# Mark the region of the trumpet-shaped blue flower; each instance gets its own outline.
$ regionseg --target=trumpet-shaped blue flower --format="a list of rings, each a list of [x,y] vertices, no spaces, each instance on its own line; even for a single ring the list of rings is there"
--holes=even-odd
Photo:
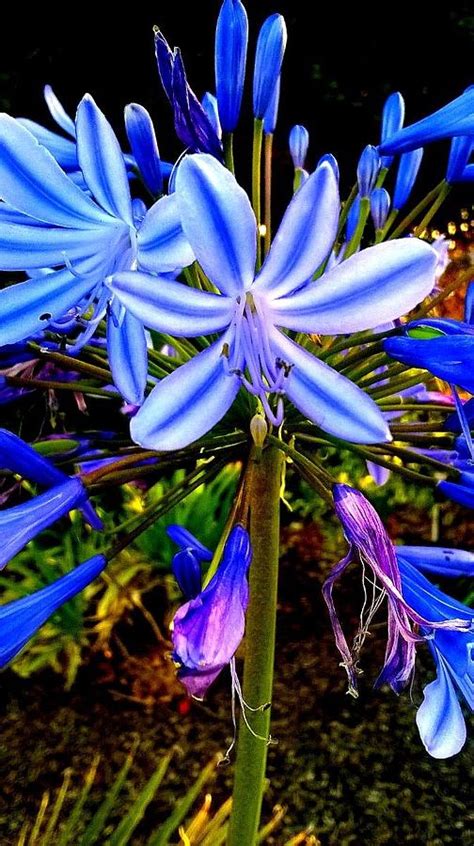
[[[30,595],[0,606],[0,666],[4,666],[18,654],[28,641],[57,609],[81,591],[99,575],[107,564],[107,559],[102,555],[97,555],[84,562],[73,570],[52,583]]]
[[[461,95],[443,107],[427,117],[394,133],[381,144],[379,150],[382,155],[392,155],[416,149],[423,146],[427,143],[446,138],[451,138],[457,136],[474,136],[474,86],[471,86]]]
[[[394,92],[386,99],[383,109],[382,115],[381,138],[381,145],[390,140],[392,136],[400,130],[403,125],[405,110],[405,104],[402,95],[398,92]],[[381,168],[388,168],[391,164],[393,160],[393,156],[381,156]]]
[[[90,96],[86,95],[79,106],[76,121],[77,155],[84,178],[92,197],[85,193],[69,179],[50,154],[23,126],[7,115],[0,115],[0,194],[5,201],[0,207],[0,269],[5,270],[27,270],[32,278],[0,291],[0,344],[12,343],[34,335],[76,307],[81,312],[93,306],[93,314],[82,336],[71,349],[76,349],[88,340],[107,310],[111,296],[103,281],[114,271],[139,265],[151,272],[172,270],[190,263],[194,258],[181,229],[175,197],[171,196],[158,200],[138,223],[135,219],[123,157],[113,130]],[[138,404],[143,400],[146,347],[142,325],[115,304],[108,317],[110,364],[117,384],[127,400]],[[129,345],[132,335],[135,343],[134,366],[132,370]],[[139,359],[141,363],[140,378],[135,364]],[[47,267],[56,268],[45,274]]]
[[[216,26],[215,47],[215,68],[216,90],[220,123],[224,132],[233,132],[237,125],[240,113],[245,77],[248,37],[248,20],[246,11],[240,0],[224,0],[221,7]]]
[[[309,145],[309,134],[307,129],[301,125],[295,125],[291,130],[289,136],[289,144],[290,154],[295,168],[304,168]]]
[[[393,208],[399,211],[403,208],[409,198],[415,182],[423,156],[423,149],[420,148],[404,154],[400,158],[397,174],[393,199]]]
[[[286,24],[283,17],[279,14],[273,14],[266,19],[261,28],[258,36],[255,60],[253,84],[253,110],[255,118],[263,119],[270,103],[280,76],[287,38]]]
[[[247,573],[252,556],[248,533],[238,525],[233,528],[225,545],[222,560],[217,571],[207,586],[196,596],[179,608],[172,622],[173,657],[180,666],[178,675],[192,697],[202,698],[209,686],[233,657],[244,635],[246,610],[248,603],[248,590]]]
[[[132,437],[138,442],[163,451],[181,447],[200,437],[224,416],[242,385],[259,398],[270,421],[280,423],[283,414],[282,397],[284,393],[303,414],[329,432],[353,441],[376,442],[390,438],[388,428],[376,404],[350,381],[308,353],[278,328],[326,334],[357,331],[391,320],[416,304],[431,288],[437,256],[429,246],[415,239],[389,242],[364,250],[331,270],[315,283],[306,283],[331,250],[336,235],[339,207],[338,190],[333,170],[326,162],[318,168],[292,198],[262,269],[255,278],[256,242],[256,221],[247,196],[227,170],[209,155],[188,156],[178,168],[176,191],[184,231],[202,267],[220,294],[188,288],[173,280],[162,284],[142,273],[117,273],[110,284],[127,309],[150,327],[182,337],[221,332],[220,338],[160,382],[153,390],[131,423]]]
[[[388,683],[397,694],[408,684],[414,667],[416,642],[424,638],[415,632],[415,627],[422,626],[425,633],[440,629],[467,630],[471,627],[463,614],[440,619],[432,615],[425,616],[415,605],[407,600],[402,591],[402,580],[395,550],[376,511],[361,493],[346,485],[336,484],[334,488],[334,501],[336,513],[343,526],[345,536],[350,545],[349,552],[332,570],[323,587],[323,595],[328,607],[337,647],[343,659],[342,663],[348,675],[350,693],[357,696],[357,679],[359,655],[373,617],[386,594],[388,605],[388,635],[384,664],[376,684]],[[336,613],[332,593],[335,582],[353,560],[360,560],[365,571],[368,567],[382,588],[381,593],[370,578],[366,589],[371,591],[372,601],[365,603],[361,613],[361,623],[351,649],[348,644]]]
[[[430,755],[439,759],[451,757],[460,751],[466,739],[466,728],[456,691],[461,694],[470,708],[474,711],[474,610],[453,599],[435,587],[409,563],[404,554],[397,549],[397,553],[402,580],[402,591],[406,600],[419,614],[441,623],[447,623],[455,617],[466,622],[466,630],[453,630],[438,628],[433,631],[421,625],[421,633],[425,635],[436,665],[437,678],[425,687],[424,700],[418,710],[416,720],[422,741]],[[441,572],[446,574],[446,568],[442,563]],[[470,575],[474,570],[471,560]]]
[[[174,115],[175,130],[178,137],[191,151],[198,151],[207,152],[219,159],[222,159],[222,144],[206,112],[187,82],[186,74],[180,50],[176,47],[173,52],[161,31],[156,31],[155,36],[155,53],[160,77],[164,90],[173,109]]]

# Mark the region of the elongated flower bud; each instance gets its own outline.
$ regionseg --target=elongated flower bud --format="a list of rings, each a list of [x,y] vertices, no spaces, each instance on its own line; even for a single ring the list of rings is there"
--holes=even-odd
[[[276,126],[278,115],[280,97],[281,77],[278,77],[273,93],[268,106],[265,112],[264,119],[264,133],[268,135],[274,133]]]
[[[379,230],[383,228],[387,219],[388,214],[390,207],[390,197],[385,188],[375,188],[370,195],[371,209],[371,213],[375,229]]]
[[[296,125],[291,129],[289,137],[289,148],[293,163],[295,168],[304,168],[306,158],[309,144],[309,134],[306,128],[301,125]]]
[[[284,18],[278,14],[272,14],[263,24],[259,34],[256,51],[253,87],[253,111],[256,118],[263,119],[268,108],[280,73],[287,40],[287,32]]]
[[[402,95],[398,92],[394,92],[389,96],[385,102],[382,115],[381,145],[390,140],[393,134],[399,131],[403,125],[405,113],[405,104]],[[381,156],[381,167],[388,168],[391,164],[393,160],[393,156]]]
[[[474,138],[465,136],[453,138],[451,144],[446,175],[446,181],[450,184],[461,182],[470,182],[474,181],[474,164],[469,162],[474,146]]]
[[[240,0],[224,0],[219,15],[216,28],[215,49],[215,68],[216,90],[220,122],[222,129],[227,132],[233,132],[238,122],[241,106],[245,76],[248,36],[248,22],[246,10]]]
[[[151,118],[147,110],[139,104],[133,103],[126,106],[125,111],[125,125],[129,142],[138,167],[146,185],[154,196],[161,195],[163,188],[163,181],[159,151],[154,128]]]
[[[203,97],[201,105],[206,113],[208,118],[214,129],[218,138],[222,139],[222,129],[219,117],[217,98],[209,92],[206,92]]]
[[[416,180],[423,155],[423,149],[419,148],[408,153],[404,154],[400,157],[394,194],[393,203],[393,207],[397,210],[402,209],[408,200]]]
[[[357,178],[360,196],[363,198],[369,197],[375,185],[380,168],[380,158],[377,149],[371,145],[367,145],[361,155],[357,169]]]

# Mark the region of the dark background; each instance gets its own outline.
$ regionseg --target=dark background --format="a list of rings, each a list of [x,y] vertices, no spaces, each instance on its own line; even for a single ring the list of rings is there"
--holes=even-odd
[[[339,5],[335,2],[317,3],[300,0],[247,1],[251,36],[247,88],[250,95],[254,42],[260,26],[267,15],[278,10],[286,17],[289,38],[283,77],[280,117],[275,140],[275,163],[291,174],[286,142],[289,128],[295,123],[304,123],[312,133],[308,165],[311,169],[321,154],[330,151],[339,159],[343,172],[343,190],[351,184],[358,155],[365,143],[378,143],[381,107],[390,91],[401,90],[407,102],[407,122],[412,122],[457,96],[472,81],[471,60],[474,37],[474,16],[469,2],[453,2],[440,7],[423,3]],[[127,102],[137,101],[149,108],[156,123],[162,157],[172,160],[182,149],[173,135],[170,110],[161,90],[154,63],[152,26],[158,24],[172,45],[181,46],[190,82],[199,97],[213,86],[213,47],[215,22],[221,2],[168,2],[127,4],[122,14],[111,4],[81,4],[53,9],[46,3],[36,13],[10,7],[8,23],[4,21],[0,38],[0,106],[15,115],[30,116],[52,127],[42,99],[42,85],[49,81],[72,115],[82,94],[88,90],[107,114],[123,140],[122,109]],[[422,169],[420,189],[431,186],[444,172],[448,144],[435,145]],[[249,95],[239,134],[245,142],[249,136],[251,120]],[[239,175],[245,182],[247,163]],[[237,149],[246,149],[241,141]]]

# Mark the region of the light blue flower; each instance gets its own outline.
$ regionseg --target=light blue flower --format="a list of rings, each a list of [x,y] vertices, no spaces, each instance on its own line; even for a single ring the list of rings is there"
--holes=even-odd
[[[307,352],[279,329],[283,327],[294,331],[327,334],[352,332],[375,326],[399,316],[420,301],[432,287],[437,255],[428,245],[415,239],[388,242],[365,250],[331,270],[315,283],[306,282],[331,251],[337,231],[339,208],[337,181],[328,162],[317,168],[291,200],[262,269],[255,278],[256,222],[248,197],[228,171],[209,155],[188,156],[178,168],[176,191],[183,229],[201,266],[220,294],[191,289],[171,280],[164,284],[142,273],[116,273],[110,285],[129,311],[148,326],[173,335],[189,337],[219,332],[220,338],[157,384],[130,425],[134,441],[161,450],[177,449],[200,437],[224,416],[242,385],[259,398],[269,420],[276,424],[283,418],[282,395],[286,395],[304,415],[330,433],[355,442],[379,442],[391,437],[377,404],[349,380]]]
[[[0,205],[0,269],[5,270],[27,270],[31,278],[0,291],[0,345],[16,342],[34,335],[75,307],[82,313],[92,306],[93,313],[83,334],[70,349],[76,351],[92,336],[98,323],[106,314],[111,296],[104,284],[106,277],[117,270],[139,266],[153,273],[171,271],[193,262],[193,255],[181,229],[176,201],[173,196],[160,198],[137,222],[135,217],[125,165],[117,139],[110,125],[91,97],[86,95],[79,105],[76,122],[77,157],[91,197],[71,181],[47,150],[17,121],[7,115],[0,115],[0,194],[5,202]],[[126,400],[138,404],[143,400],[146,348],[143,329],[131,315],[125,318],[124,310],[116,304],[109,311],[109,351],[112,372]],[[133,333],[136,345],[135,361],[141,360],[140,380],[132,369],[128,343]]]
[[[107,563],[105,556],[99,554],[81,564],[73,570],[52,583],[30,595],[0,606],[0,666],[3,667],[17,655],[30,639],[57,609],[81,591],[101,573]]]

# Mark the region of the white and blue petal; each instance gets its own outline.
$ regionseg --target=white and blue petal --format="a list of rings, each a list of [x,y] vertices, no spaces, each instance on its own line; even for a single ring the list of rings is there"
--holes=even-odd
[[[187,156],[178,168],[176,179],[176,190],[183,229],[198,261],[213,284],[226,295],[237,296],[249,288],[254,276],[256,256],[256,221],[247,195],[229,171],[212,156],[207,154]]]
[[[129,312],[125,311],[123,315],[116,316],[110,313],[107,322],[107,347],[110,367],[115,385],[125,400],[134,405],[142,405],[147,379],[147,349],[145,332],[142,322],[135,317]]]
[[[5,114],[0,114],[0,197],[16,209],[33,218],[54,225],[75,228],[92,228],[112,223],[111,218],[71,181],[47,149],[39,144],[35,137],[16,120]]]
[[[53,119],[61,129],[73,138],[75,138],[75,125],[73,120],[67,113],[50,85],[46,83],[43,93],[46,104]]]
[[[66,172],[79,170],[79,166],[77,158],[76,144],[72,140],[65,138],[33,121],[25,118],[18,118],[17,121],[35,137],[37,141],[49,151],[54,157],[57,162]]]
[[[278,325],[298,331],[325,334],[349,333],[375,327],[380,324],[393,320],[416,306],[434,288],[437,254],[427,243],[411,238],[386,242],[366,249],[348,259],[326,273],[319,279],[293,295],[274,300],[271,305],[273,321]]]
[[[130,430],[132,439],[142,446],[160,451],[180,449],[198,439],[220,421],[235,399],[240,386],[240,379],[236,374],[229,371],[225,350],[231,339],[229,335],[224,335],[209,347],[161,381],[153,390],[131,423]]]
[[[424,699],[417,712],[416,723],[423,743],[426,749],[431,756],[438,759],[446,759],[458,753],[462,748],[466,739],[466,728],[464,719],[449,671],[443,658],[437,650],[433,650],[436,660],[438,674],[436,679],[424,688]]]
[[[182,229],[176,193],[158,200],[147,212],[138,232],[137,240],[138,248],[138,262],[140,267],[151,272],[162,273],[190,265],[194,260],[194,253]]]
[[[285,390],[288,397],[303,414],[326,432],[351,442],[360,443],[376,443],[392,440],[387,424],[378,407],[372,399],[347,378],[313,356],[276,329],[272,329],[270,335],[270,343],[275,356],[292,368],[287,379]]]
[[[76,120],[77,148],[78,161],[86,182],[97,203],[112,215],[133,226],[133,219],[130,192],[126,169],[121,149],[113,129],[90,95],[85,95],[78,107]]]
[[[110,227],[97,230],[56,228],[39,225],[24,225],[17,223],[5,223],[2,219],[2,208],[0,205],[0,269],[12,271],[63,265],[68,261],[73,263],[87,255],[106,249],[110,239]]]
[[[124,306],[148,327],[165,333],[183,337],[196,337],[225,329],[231,322],[236,306],[231,298],[188,287],[182,283],[167,278],[154,276],[136,271],[125,271],[115,274],[109,281],[109,286]]]
[[[327,257],[333,245],[336,236],[340,206],[338,186],[334,172],[329,163],[323,162],[296,193],[289,205],[274,239],[268,256],[260,273],[254,283],[255,290],[268,291],[272,298],[282,297],[292,292],[309,280],[314,272]]]

